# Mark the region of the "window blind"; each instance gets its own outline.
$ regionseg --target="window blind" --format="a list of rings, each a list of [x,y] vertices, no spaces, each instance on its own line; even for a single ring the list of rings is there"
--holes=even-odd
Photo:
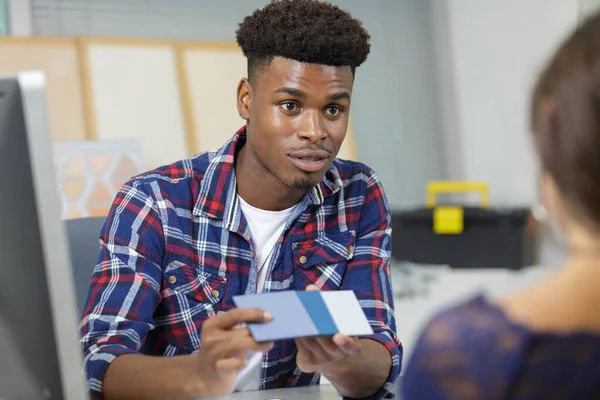
[[[216,25],[221,24],[221,33],[226,27],[230,33],[228,39],[232,39],[235,26],[248,11],[264,5],[264,1],[250,0],[246,1],[236,0],[203,1],[198,0],[31,0],[33,34],[41,36],[101,36],[181,39],[218,39],[213,32]]]
[[[10,34],[9,18],[8,5],[7,0],[0,0],[0,35],[6,35]]]

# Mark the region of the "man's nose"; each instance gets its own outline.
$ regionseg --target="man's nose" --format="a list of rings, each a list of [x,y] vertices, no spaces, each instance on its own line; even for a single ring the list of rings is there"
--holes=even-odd
[[[321,141],[326,138],[327,134],[323,128],[321,120],[322,116],[320,112],[315,111],[311,111],[304,114],[300,129],[298,134],[301,140],[309,141],[312,143],[317,143]]]

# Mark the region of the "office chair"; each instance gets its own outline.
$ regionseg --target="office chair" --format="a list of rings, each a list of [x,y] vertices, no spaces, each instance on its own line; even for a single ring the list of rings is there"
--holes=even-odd
[[[93,270],[96,265],[100,248],[99,240],[100,232],[107,217],[88,217],[84,218],[70,219],[65,221],[73,269],[73,277],[76,291],[77,303],[80,313],[83,311]]]

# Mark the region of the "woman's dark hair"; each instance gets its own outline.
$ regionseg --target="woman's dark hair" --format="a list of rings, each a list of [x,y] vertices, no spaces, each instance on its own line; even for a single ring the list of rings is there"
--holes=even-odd
[[[559,48],[539,77],[532,96],[531,107],[531,129],[543,169],[553,178],[572,216],[595,231],[600,231],[600,14],[596,14],[587,20],[573,32]]]
[[[350,66],[353,71],[365,61],[370,51],[369,35],[359,20],[355,19],[347,12],[332,4],[315,0],[272,0],[268,5],[255,11],[244,19],[236,32],[237,41],[248,61],[248,77],[252,82],[261,68],[268,66],[273,57],[278,56],[302,62],[336,66]]]

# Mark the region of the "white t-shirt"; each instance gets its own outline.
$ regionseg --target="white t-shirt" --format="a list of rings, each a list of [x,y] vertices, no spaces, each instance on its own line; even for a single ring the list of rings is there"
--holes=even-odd
[[[295,206],[281,211],[270,211],[259,209],[250,205],[238,196],[243,214],[248,224],[255,251],[258,271],[257,284],[257,293],[262,292],[268,271],[269,261],[274,251],[275,246],[282,234],[288,218],[293,211]],[[238,373],[235,391],[243,391],[258,390],[259,386],[262,356],[262,353],[253,353],[249,355],[247,367]]]

